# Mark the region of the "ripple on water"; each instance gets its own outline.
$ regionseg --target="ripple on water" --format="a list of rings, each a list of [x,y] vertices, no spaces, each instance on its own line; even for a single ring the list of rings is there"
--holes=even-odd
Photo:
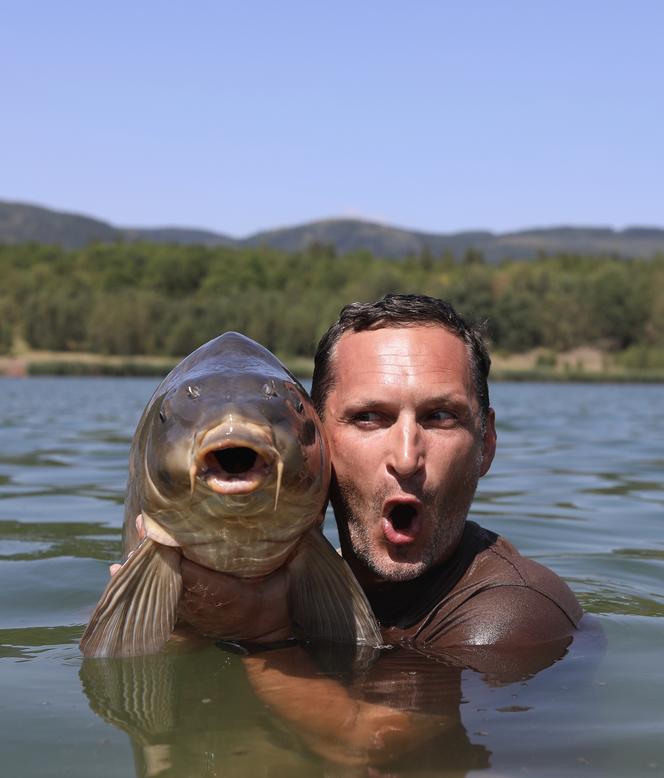
[[[116,561],[121,555],[121,529],[103,527],[97,524],[72,523],[68,524],[49,523],[29,524],[19,522],[1,521],[0,526],[0,559],[11,561],[26,561],[57,557],[74,557],[106,561],[111,559]]]
[[[23,468],[43,467],[54,468],[67,467],[71,465],[71,461],[67,456],[67,452],[49,450],[43,451],[32,451],[28,453],[12,455],[0,455],[0,465],[8,465]]]
[[[103,499],[84,495],[68,494],[66,489],[62,490],[42,490],[30,491],[26,494],[15,495],[11,494],[0,500],[0,520],[19,521],[25,523],[76,523],[84,519],[96,524],[104,524],[120,527],[122,522],[122,510],[117,507],[122,501],[122,497]]]
[[[53,548],[52,544],[46,543],[25,541],[21,540],[12,540],[4,538],[0,538],[0,559],[15,559],[22,558],[27,559],[34,558]]]

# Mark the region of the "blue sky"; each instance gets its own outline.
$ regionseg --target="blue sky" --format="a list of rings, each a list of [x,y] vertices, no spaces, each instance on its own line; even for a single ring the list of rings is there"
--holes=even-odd
[[[655,0],[463,1],[269,2],[155,2],[25,1],[0,3],[0,199],[24,201],[85,213],[125,226],[198,226],[234,235],[326,217],[353,216],[437,232],[484,228],[498,231],[557,224],[624,226],[636,224],[664,226],[664,3]]]

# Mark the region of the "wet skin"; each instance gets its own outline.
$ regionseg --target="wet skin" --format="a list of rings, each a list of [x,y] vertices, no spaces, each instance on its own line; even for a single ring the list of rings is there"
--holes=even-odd
[[[487,473],[495,453],[496,437],[493,409],[489,411],[484,432],[472,381],[468,351],[460,338],[439,326],[414,326],[345,333],[338,342],[332,361],[334,383],[325,404],[324,427],[330,444],[335,478],[331,497],[341,535],[343,554],[362,583],[378,580],[409,580],[420,575],[429,567],[448,558],[458,544],[479,477]]]

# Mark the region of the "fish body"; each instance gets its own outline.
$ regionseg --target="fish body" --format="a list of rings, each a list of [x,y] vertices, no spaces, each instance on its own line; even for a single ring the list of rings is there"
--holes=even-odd
[[[158,385],[138,424],[131,446],[123,536],[124,563],[105,589],[81,641],[82,652],[89,656],[135,655],[155,652],[165,643],[174,628],[182,586],[180,572],[181,555],[211,569],[244,578],[264,577],[287,565],[290,583],[289,606],[294,627],[306,637],[377,645],[381,638],[370,608],[350,570],[323,536],[321,530],[332,468],[323,430],[306,391],[285,367],[265,348],[239,333],[223,333],[188,356]],[[140,540],[134,522],[140,512],[148,538]]]

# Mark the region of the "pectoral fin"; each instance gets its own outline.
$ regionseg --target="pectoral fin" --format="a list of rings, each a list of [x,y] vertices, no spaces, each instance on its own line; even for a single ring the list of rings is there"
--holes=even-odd
[[[128,656],[155,653],[166,643],[175,625],[177,608],[182,589],[179,551],[159,544],[149,539],[144,540],[113,577],[102,594],[80,643],[81,649],[85,656]]]
[[[356,643],[377,646],[381,644],[380,631],[369,604],[361,588],[348,566],[317,528],[309,531],[299,544],[297,553],[289,564],[290,585],[289,590],[289,605],[292,618],[296,626],[307,637],[338,642]]]

